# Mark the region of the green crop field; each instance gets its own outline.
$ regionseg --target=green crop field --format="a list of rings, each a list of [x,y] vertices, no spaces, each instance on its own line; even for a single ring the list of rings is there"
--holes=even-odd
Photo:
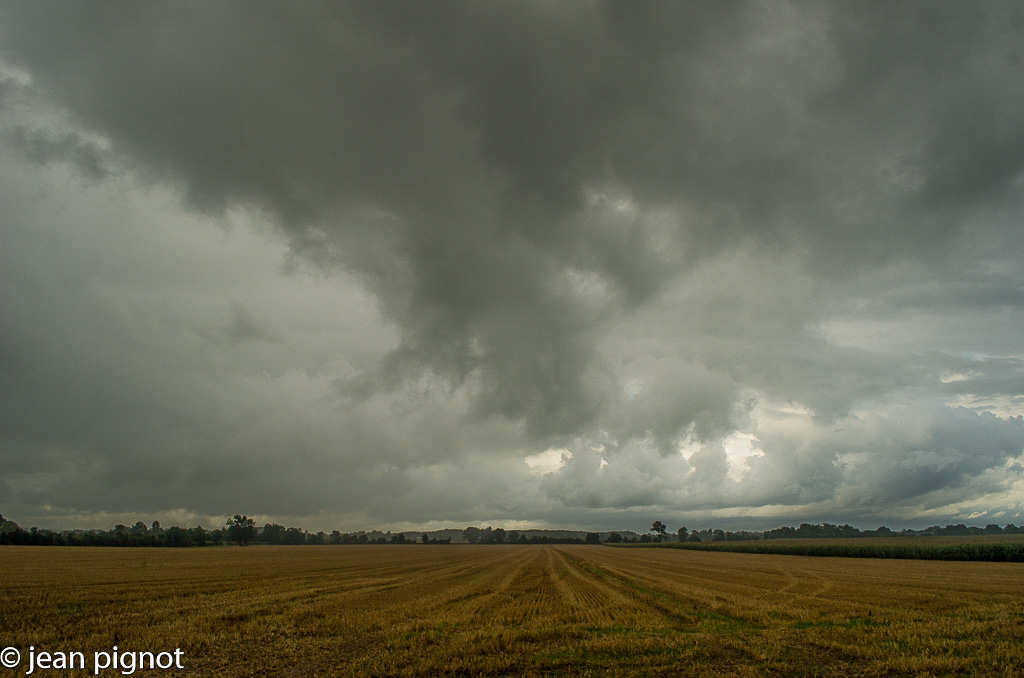
[[[668,548],[703,551],[789,555],[931,560],[1000,561],[1024,563],[1024,535],[1013,534],[1007,535],[950,536],[946,537],[881,537],[838,539],[768,539],[749,541],[682,543],[674,542],[624,545],[625,548]]]
[[[94,653],[152,653],[181,651],[183,669],[140,671],[134,675],[202,676],[573,675],[1024,675],[1024,565],[1011,563],[852,559],[589,546],[414,546],[234,547],[198,549],[0,548],[0,646],[20,649],[22,665],[1,675],[26,675],[30,646],[52,668],[61,653],[81,652],[88,669],[36,668],[36,676],[91,675]],[[111,667],[98,675],[129,675]]]

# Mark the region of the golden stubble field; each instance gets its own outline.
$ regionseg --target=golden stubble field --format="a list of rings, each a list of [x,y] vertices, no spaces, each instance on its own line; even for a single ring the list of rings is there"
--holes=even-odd
[[[174,676],[519,675],[1024,675],[1024,566],[1015,564],[820,558],[585,546],[398,546],[238,547],[194,549],[133,549],[0,547],[0,645],[19,648],[27,662],[28,646],[47,652],[83,651],[91,660],[94,651],[183,651],[185,669],[134,673]],[[92,675],[92,671],[37,670],[33,676]],[[0,675],[25,675],[25,664]]]

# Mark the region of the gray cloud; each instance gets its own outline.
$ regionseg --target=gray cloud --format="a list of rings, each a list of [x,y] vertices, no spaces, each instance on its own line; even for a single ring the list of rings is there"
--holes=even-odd
[[[10,178],[3,209],[6,249],[0,358],[5,369],[3,450],[15,502],[79,511],[184,510],[214,516],[258,496],[263,514],[395,521],[500,518],[583,524],[650,511],[826,511],[901,520],[963,502],[1007,486],[992,476],[1019,453],[1021,267],[1017,221],[1024,190],[1020,8],[1001,4],[912,3],[845,6],[602,3],[372,4],[65,5],[59,13],[26,1],[0,7],[0,103],[5,113],[3,173]],[[841,461],[923,427],[921,448],[905,440],[864,468]],[[551,448],[573,452],[559,471],[538,476],[522,460]],[[769,435],[787,407],[801,413],[794,431]],[[736,457],[744,435],[760,441],[762,456]],[[906,497],[885,489],[898,478]],[[897,403],[917,415],[893,416]]]
[[[235,343],[254,340],[263,341],[276,341],[276,334],[269,324],[254,317],[241,302],[232,302],[230,309],[230,321],[225,330],[226,336],[230,341]]]
[[[101,179],[109,173],[105,162],[103,150],[93,141],[85,139],[80,135],[72,131],[51,134],[47,134],[35,129],[28,129],[16,125],[7,134],[9,141],[14,147],[18,148],[31,160],[42,163],[59,162],[68,162],[73,165],[86,177],[93,179]]]

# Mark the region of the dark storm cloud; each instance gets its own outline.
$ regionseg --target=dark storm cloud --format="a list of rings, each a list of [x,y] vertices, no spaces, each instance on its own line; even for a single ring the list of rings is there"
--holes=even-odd
[[[861,11],[833,16],[816,7],[805,16],[788,7],[650,4],[642,7],[527,4],[380,6],[122,5],[87,3],[56,11],[33,4],[10,7],[7,53],[87,124],[157,175],[183,184],[194,206],[215,212],[241,200],[275,211],[301,248],[329,248],[348,267],[360,270],[404,333],[399,355],[459,380],[478,366],[486,376],[490,409],[535,423],[541,431],[568,432],[591,419],[601,403],[587,376],[595,367],[593,336],[605,311],[582,306],[564,271],[575,268],[611,287],[613,311],[645,301],[693,252],[749,233],[774,246],[786,246],[795,233],[808,233],[819,248],[811,257],[902,254],[940,247],[937,219],[906,218],[906,204],[954,199],[942,186],[954,180],[962,194],[956,201],[1003,188],[1019,167],[1003,143],[1022,129],[1015,117],[992,121],[1021,102],[1019,87],[996,87],[974,77],[987,55],[1012,69],[997,51],[1019,11],[1007,6],[1004,18],[947,5],[927,5],[896,14]],[[913,143],[919,156],[894,159],[925,175],[907,198],[877,202],[880,152]],[[642,211],[620,216],[587,202],[588,191],[634,201]],[[653,225],[646,210],[660,205],[678,209],[676,223]],[[907,221],[878,253],[875,240],[898,219]],[[1001,170],[959,180],[981,165]]]
[[[124,342],[154,342],[165,363],[123,365],[116,347],[93,352],[33,346],[33,337],[64,327],[99,344],[107,332],[85,312],[62,324],[29,309],[32,298],[60,309],[64,297],[53,288],[4,297],[22,325],[0,337],[0,360],[24,367],[8,380],[10,454],[23,461],[48,445],[57,496],[75,505],[101,505],[103,488],[119,487],[130,455],[153,477],[170,478],[164,506],[180,495],[199,505],[206,471],[252,454],[264,469],[236,476],[232,499],[262,487],[261,472],[283,479],[267,499],[277,512],[307,513],[335,501],[349,511],[398,490],[425,503],[443,488],[454,459],[472,466],[477,488],[445,505],[467,516],[489,496],[553,498],[550,507],[506,509],[555,518],[577,506],[746,506],[728,476],[744,464],[723,443],[735,430],[757,433],[758,403],[793,404],[810,412],[800,431],[808,437],[899,398],[1014,397],[1021,393],[1020,371],[1000,375],[995,360],[1018,360],[1017,327],[1024,275],[1010,253],[1024,190],[1024,71],[1018,54],[1024,10],[1013,4],[863,3],[852,5],[677,3],[159,4],[7,2],[0,10],[0,105],[20,118],[6,127],[5,142],[34,163],[70,165],[96,182],[107,176],[182,191],[188,209],[219,221],[241,210],[260,215],[288,242],[292,266],[347,272],[366,288],[397,338],[375,328],[349,343],[372,347],[331,364],[320,333],[290,326],[283,309],[293,304],[220,285],[218,305],[201,319],[160,318],[179,333],[167,337],[117,313],[127,286],[78,297],[91,309],[108,301]],[[765,503],[808,504],[871,485],[827,450],[780,434],[749,467],[750,495]],[[914,498],[942,486],[965,487],[1021,450],[994,442],[966,462],[929,476],[905,461],[915,450],[899,446],[877,485],[915,473]],[[925,407],[935,448],[966,449],[959,431],[1019,429],[1019,420],[947,420]],[[574,453],[560,471],[538,484],[510,460],[562,445]],[[248,408],[241,401],[265,390],[306,405],[318,417],[273,417],[275,396]],[[285,450],[314,462],[335,454],[350,475],[326,465],[317,484],[282,460]],[[195,409],[168,411],[168,401],[201,384]],[[95,482],[88,492],[65,471],[74,462]],[[234,397],[200,376],[218,366]],[[39,403],[47,400],[65,414],[54,428]],[[685,460],[674,453],[684,439],[704,446]],[[129,452],[132,435],[151,442],[152,453]],[[334,480],[354,489],[345,500],[331,499]],[[853,425],[852,446],[877,443]],[[119,408],[132,415],[115,424],[103,413]],[[257,434],[239,422],[274,421]],[[138,391],[153,394],[150,408],[140,407]],[[975,362],[966,351],[1000,352]],[[179,375],[193,354],[195,374]]]

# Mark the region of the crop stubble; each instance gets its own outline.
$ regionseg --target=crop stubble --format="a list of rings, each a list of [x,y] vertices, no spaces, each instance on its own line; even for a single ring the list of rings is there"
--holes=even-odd
[[[184,649],[186,670],[175,675],[208,676],[455,675],[679,675],[941,675],[945,674],[1014,675],[1024,673],[1024,578],[1021,564],[821,558],[584,546],[403,546],[130,549],[6,547],[0,550],[0,645],[61,651]]]

